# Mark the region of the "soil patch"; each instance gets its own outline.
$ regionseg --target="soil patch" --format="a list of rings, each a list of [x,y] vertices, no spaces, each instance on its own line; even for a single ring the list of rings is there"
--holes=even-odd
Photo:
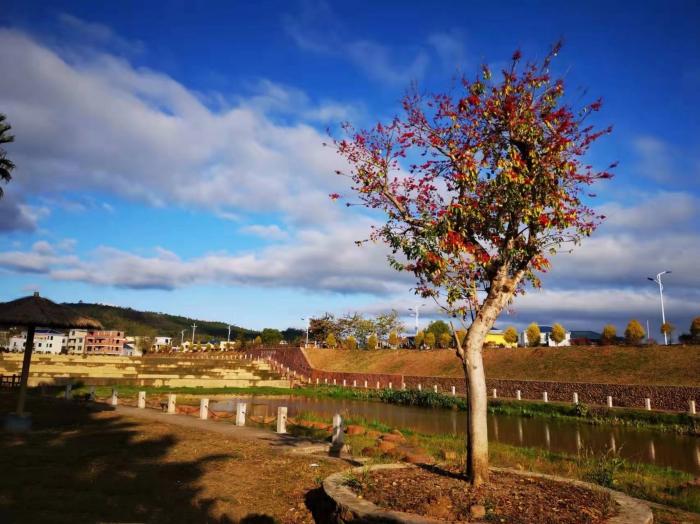
[[[371,471],[351,477],[347,485],[358,495],[386,509],[406,512],[451,522],[468,521],[506,522],[510,524],[529,524],[535,522],[542,524],[592,524],[603,523],[618,511],[610,494],[572,485],[566,485],[547,479],[531,478],[505,472],[491,472],[490,483],[475,489],[470,488],[459,471],[425,466],[421,467]],[[472,517],[475,506],[483,506],[486,511],[482,520],[476,520]]]

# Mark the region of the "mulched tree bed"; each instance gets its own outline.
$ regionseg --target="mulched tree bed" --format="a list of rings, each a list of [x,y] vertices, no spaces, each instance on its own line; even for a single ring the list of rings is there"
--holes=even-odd
[[[424,467],[369,471],[352,476],[346,483],[356,494],[385,509],[400,511],[452,522],[458,521],[481,522],[502,522],[510,524],[560,524],[603,523],[617,513],[616,505],[611,496],[604,492],[544,479],[527,477],[505,472],[492,472],[489,483],[476,489],[471,489],[459,471],[423,466]],[[471,516],[472,506],[483,506],[487,512],[483,518],[477,519]]]

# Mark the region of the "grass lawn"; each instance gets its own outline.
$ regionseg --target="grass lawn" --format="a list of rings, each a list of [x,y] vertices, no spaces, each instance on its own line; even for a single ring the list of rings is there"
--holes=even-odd
[[[145,522],[163,523],[242,522],[313,522],[311,508],[318,497],[321,479],[338,470],[348,468],[345,463],[316,457],[285,454],[265,443],[244,441],[212,433],[161,423],[146,422],[122,416],[108,409],[76,403],[68,405],[47,399],[29,397],[28,408],[33,414],[35,430],[27,436],[15,436],[0,432],[0,523]],[[0,408],[4,414],[14,408],[14,396],[0,393]]]
[[[593,347],[484,349],[484,360],[487,378],[502,379],[602,383],[674,385],[700,386],[700,346],[671,346],[625,347],[621,346]],[[452,350],[415,351],[411,350],[378,350],[374,351],[356,350],[305,349],[305,353],[315,368],[330,371],[378,373],[431,376],[463,377],[461,367]]]

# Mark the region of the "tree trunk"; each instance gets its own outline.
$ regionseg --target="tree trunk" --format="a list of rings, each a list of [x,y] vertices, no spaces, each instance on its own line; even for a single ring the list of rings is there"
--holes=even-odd
[[[24,411],[29,372],[34,343],[35,326],[28,326],[27,330],[27,334],[20,383],[20,388],[17,405],[16,414],[20,417],[24,415]]]
[[[487,408],[487,394],[482,355],[482,348],[485,335],[479,325],[472,324],[473,334],[471,329],[467,337],[465,352],[467,359],[465,367],[468,410],[467,423],[467,448],[466,475],[474,487],[478,486],[488,481],[489,474],[488,453]]]

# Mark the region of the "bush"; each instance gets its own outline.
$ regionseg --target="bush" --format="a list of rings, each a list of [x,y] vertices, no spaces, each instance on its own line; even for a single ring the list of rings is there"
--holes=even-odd
[[[349,336],[345,339],[344,343],[344,347],[349,350],[353,350],[357,349],[357,341],[354,336]]]
[[[434,333],[430,332],[427,332],[425,336],[424,342],[425,346],[429,349],[433,349],[435,346],[436,342]]]
[[[617,335],[615,326],[611,324],[606,324],[603,329],[601,336],[601,344],[606,345],[610,345],[615,343]]]
[[[532,347],[536,347],[540,345],[540,340],[541,334],[539,326],[534,322],[530,324],[526,330],[526,342],[528,346]]]
[[[328,348],[332,348],[333,349],[337,347],[337,341],[333,333],[329,333],[326,339],[325,343]]]
[[[442,333],[440,336],[439,340],[439,344],[441,348],[446,349],[450,347],[452,343],[452,335],[449,333]]]
[[[420,331],[416,334],[415,339],[415,345],[416,349],[421,349],[424,343],[425,339],[425,335],[423,331]]]
[[[516,330],[513,326],[509,326],[504,332],[504,340],[509,344],[514,344],[518,342],[518,334]]]
[[[378,343],[378,339],[376,334],[372,334],[368,337],[367,342],[367,349],[372,350],[376,350],[377,348]]]
[[[629,322],[625,331],[625,338],[628,343],[634,345],[639,345],[643,340],[645,335],[645,331],[639,322],[635,318]]]
[[[551,339],[558,345],[564,341],[566,337],[566,331],[564,327],[559,323],[555,323],[552,328]]]

